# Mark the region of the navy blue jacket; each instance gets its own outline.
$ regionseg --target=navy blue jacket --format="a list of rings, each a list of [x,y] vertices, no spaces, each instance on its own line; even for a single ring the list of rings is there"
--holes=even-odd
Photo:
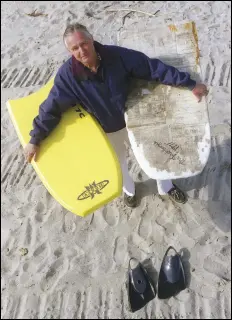
[[[95,41],[94,46],[101,58],[100,65],[97,74],[93,73],[73,57],[69,58],[60,68],[55,77],[54,84],[46,100],[40,105],[39,114],[33,121],[33,129],[30,133],[31,138],[30,143],[39,145],[42,140],[47,137],[52,130],[56,127],[60,120],[62,115],[68,108],[73,107],[79,104],[96,118],[106,133],[115,132],[126,126],[124,116],[127,93],[129,81],[131,77],[149,80],[157,80],[163,84],[187,87],[192,90],[196,85],[195,81],[191,79],[188,73],[179,71],[174,67],[167,65],[156,59],[150,59],[143,53],[121,47],[110,45],[102,45]]]

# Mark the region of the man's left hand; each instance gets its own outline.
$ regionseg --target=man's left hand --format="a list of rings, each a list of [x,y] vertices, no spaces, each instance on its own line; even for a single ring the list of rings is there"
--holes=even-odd
[[[192,91],[194,95],[195,95],[198,100],[198,102],[201,102],[202,97],[207,95],[208,93],[207,87],[203,84],[196,84],[195,88]]]

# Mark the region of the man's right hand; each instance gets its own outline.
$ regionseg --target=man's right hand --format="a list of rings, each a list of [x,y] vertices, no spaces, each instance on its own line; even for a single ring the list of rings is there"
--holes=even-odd
[[[28,143],[24,149],[24,154],[27,162],[30,163],[34,156],[34,161],[36,161],[38,157],[39,149],[40,147],[36,145],[29,143]]]

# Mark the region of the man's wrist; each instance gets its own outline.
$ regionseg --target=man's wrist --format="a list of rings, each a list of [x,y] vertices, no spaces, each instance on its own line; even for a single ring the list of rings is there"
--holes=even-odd
[[[31,144],[39,146],[40,142],[40,139],[36,138],[37,137],[32,137],[29,142]]]

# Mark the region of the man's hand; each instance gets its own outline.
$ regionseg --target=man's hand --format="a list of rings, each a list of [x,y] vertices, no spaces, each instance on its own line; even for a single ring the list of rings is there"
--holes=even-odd
[[[196,84],[195,88],[192,91],[194,95],[195,95],[198,100],[199,103],[204,95],[205,97],[208,93],[207,87],[203,84]]]
[[[36,161],[38,157],[39,150],[39,146],[29,143],[28,143],[24,149],[24,152],[27,163],[28,162],[29,164],[34,156],[34,161]]]

